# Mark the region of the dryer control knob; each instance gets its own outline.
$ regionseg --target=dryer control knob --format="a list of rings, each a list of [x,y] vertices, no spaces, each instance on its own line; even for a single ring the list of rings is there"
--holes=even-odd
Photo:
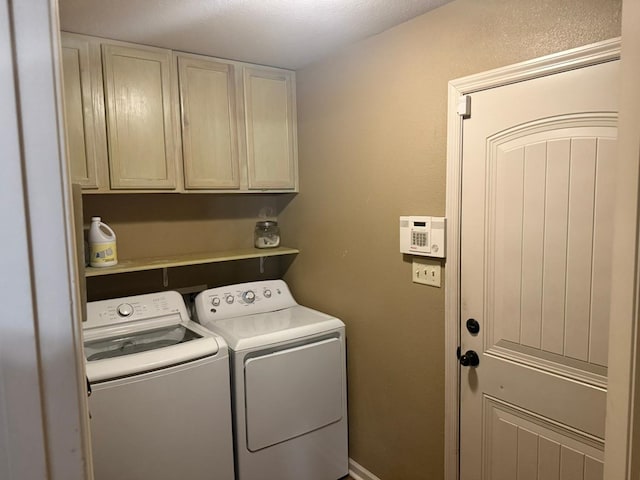
[[[234,296],[232,295],[227,295],[225,299],[226,303],[229,304],[233,304],[234,302]]]
[[[216,307],[220,305],[220,298],[218,297],[214,297],[211,302],[214,307]]]
[[[252,290],[248,290],[242,294],[242,299],[247,303],[253,303],[255,300],[255,294]]]
[[[120,304],[117,308],[118,315],[122,317],[127,317],[132,315],[134,310],[133,309],[132,305],[128,304],[129,303],[123,303],[125,304]]]
[[[265,298],[269,298],[273,295],[272,294],[271,290],[267,289],[265,289],[263,294]]]

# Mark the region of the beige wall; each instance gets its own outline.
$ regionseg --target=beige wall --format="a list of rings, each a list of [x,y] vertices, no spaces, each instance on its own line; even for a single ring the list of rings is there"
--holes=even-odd
[[[290,195],[250,194],[209,195],[205,194],[184,195],[172,194],[102,194],[83,196],[83,212],[85,229],[89,226],[91,216],[99,216],[115,230],[117,238],[118,255],[120,260],[204,252],[213,252],[252,247],[255,222],[263,216],[278,217],[281,206],[285,206]],[[209,287],[267,278],[278,278],[293,258],[270,258],[265,261],[265,274],[260,274],[258,259],[169,269],[169,287],[163,287],[162,271],[158,270],[87,278],[87,289],[88,301],[185,287],[205,285]]]
[[[298,73],[298,120],[301,193],[281,207],[280,223],[286,231],[282,241],[302,250],[285,275],[299,301],[341,317],[347,325],[349,366],[350,456],[384,480],[440,479],[443,475],[443,418],[444,290],[411,283],[410,259],[398,253],[398,216],[405,214],[445,215],[445,178],[447,81],[460,77],[620,35],[620,0],[534,0],[459,0],[353,46]]]

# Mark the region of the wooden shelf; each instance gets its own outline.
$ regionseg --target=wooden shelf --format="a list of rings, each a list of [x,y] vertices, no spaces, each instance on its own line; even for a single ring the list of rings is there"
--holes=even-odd
[[[85,267],[85,276],[90,277],[148,270],[203,264],[221,262],[286,255],[290,255],[299,253],[298,249],[283,247],[263,249],[254,248],[233,250],[218,252],[200,253],[166,257],[145,258],[133,260],[121,260],[118,264],[111,267]]]

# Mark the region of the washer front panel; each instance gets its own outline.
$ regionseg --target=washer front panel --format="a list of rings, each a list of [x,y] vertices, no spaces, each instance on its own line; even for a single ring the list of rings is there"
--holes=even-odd
[[[94,384],[89,406],[92,415],[91,424],[95,480],[148,480],[205,479],[234,480],[233,446],[230,398],[228,378],[228,358],[214,356],[126,378]]]

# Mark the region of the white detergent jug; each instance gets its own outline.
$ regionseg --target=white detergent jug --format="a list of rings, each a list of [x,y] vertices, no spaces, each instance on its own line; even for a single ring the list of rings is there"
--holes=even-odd
[[[117,261],[116,236],[113,230],[107,225],[101,222],[101,217],[91,217],[91,224],[88,237],[90,253],[90,267],[104,267],[116,265]]]

